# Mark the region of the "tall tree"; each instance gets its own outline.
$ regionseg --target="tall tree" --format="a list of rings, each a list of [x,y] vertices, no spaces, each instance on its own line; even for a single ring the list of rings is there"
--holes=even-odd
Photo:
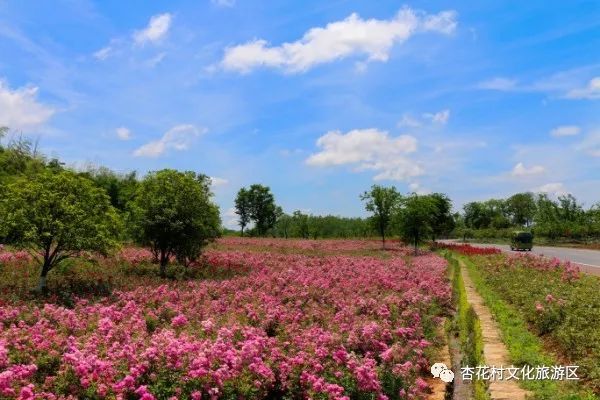
[[[0,230],[14,241],[28,248],[41,265],[41,269],[38,290],[45,291],[47,274],[64,260],[77,255],[80,251],[96,251],[104,254],[117,245],[116,238],[121,225],[115,209],[111,205],[108,197],[102,189],[96,187],[90,180],[67,171],[55,173],[47,171],[28,177],[22,177],[7,185],[0,193]]]
[[[206,175],[199,175],[190,171],[182,172],[167,169],[156,172],[152,172],[147,175],[140,184],[136,192],[136,196],[132,204],[132,218],[137,227],[137,238],[143,244],[149,246],[160,263],[160,276],[166,276],[166,268],[171,257],[176,257],[179,262],[186,264],[196,259],[200,254],[204,246],[217,237],[220,232],[220,220],[218,207],[212,202]]]
[[[269,187],[258,184],[253,184],[248,188],[248,193],[250,208],[250,218],[254,223],[256,231],[259,236],[264,236],[274,225],[276,221],[276,207],[274,197]]]
[[[442,235],[450,233],[455,228],[455,221],[452,212],[452,202],[444,193],[435,193],[428,195],[432,201],[435,207],[432,217],[432,228],[433,240]]]
[[[251,201],[249,191],[245,188],[241,188],[238,192],[235,201],[235,213],[239,216],[238,223],[241,228],[241,236],[244,236],[244,230],[246,226],[250,223],[251,213]]]
[[[402,198],[398,210],[395,214],[394,219],[394,223],[397,227],[402,238],[406,241],[414,244],[414,248],[415,254],[418,254],[418,245],[426,236],[432,232],[433,219],[436,209],[436,204],[431,196],[422,196],[414,193],[409,196]]]
[[[360,197],[362,201],[366,202],[365,207],[366,210],[372,213],[371,219],[376,227],[378,232],[382,239],[382,247],[385,248],[385,237],[391,221],[394,210],[398,204],[400,197],[400,195],[394,187],[385,187],[378,185],[373,185],[370,190],[363,193]]]
[[[511,217],[514,224],[525,226],[530,226],[535,215],[536,209],[536,205],[534,195],[530,192],[523,193],[518,193],[513,195],[506,200],[506,208]]]

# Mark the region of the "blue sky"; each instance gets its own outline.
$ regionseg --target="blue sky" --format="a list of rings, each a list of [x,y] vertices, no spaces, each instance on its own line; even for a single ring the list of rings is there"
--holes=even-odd
[[[216,197],[226,220],[238,188],[256,182],[269,185],[286,211],[299,209],[344,215],[364,215],[358,195],[374,183],[397,186],[401,192],[447,192],[459,207],[466,201],[505,196],[524,190],[573,194],[589,206],[600,199],[600,3],[593,1],[474,2],[314,1],[195,0],[191,1],[0,1],[0,123],[40,141],[41,150],[74,166],[101,164],[119,171],[148,171],[168,167],[199,171],[214,177]]]

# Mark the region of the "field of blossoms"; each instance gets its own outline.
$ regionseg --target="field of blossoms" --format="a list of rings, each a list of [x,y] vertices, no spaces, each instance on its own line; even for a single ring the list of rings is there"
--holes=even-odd
[[[194,275],[187,271],[171,279],[161,280],[153,272],[152,256],[147,250],[130,248],[111,258],[87,257],[76,261],[50,274],[49,285],[55,294],[73,288],[63,281],[75,275],[75,285],[88,284],[91,292],[76,293],[65,303],[60,295],[43,300],[27,298],[21,290],[36,269],[31,258],[2,249],[0,267],[0,397],[4,399],[288,399],[425,399],[429,390],[425,378],[440,341],[438,329],[442,318],[451,311],[451,290],[446,274],[446,261],[431,252],[414,258],[396,243],[384,257],[353,254],[379,251],[380,241],[327,241],[226,239],[207,251],[201,261],[189,268],[205,271]],[[88,282],[104,278],[103,290]]]

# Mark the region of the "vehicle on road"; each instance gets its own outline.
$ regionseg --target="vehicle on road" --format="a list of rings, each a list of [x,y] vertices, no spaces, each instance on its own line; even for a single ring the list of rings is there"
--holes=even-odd
[[[533,246],[533,235],[531,232],[521,231],[517,231],[512,234],[510,246],[511,250],[526,250],[531,251]]]

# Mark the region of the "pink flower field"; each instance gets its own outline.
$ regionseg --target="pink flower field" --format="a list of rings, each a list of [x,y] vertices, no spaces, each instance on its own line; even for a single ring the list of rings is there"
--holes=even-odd
[[[228,267],[244,266],[248,272],[223,280],[164,281],[153,286],[144,285],[131,290],[115,290],[111,295],[97,299],[79,298],[71,309],[50,303],[26,302],[4,302],[0,308],[0,398],[39,399],[77,398],[100,399],[305,399],[420,399],[426,396],[429,388],[424,380],[436,349],[437,327],[451,306],[451,289],[446,279],[446,261],[432,253],[410,259],[399,254],[385,259],[375,257],[291,254],[210,250],[204,257],[210,264]],[[128,250],[126,259],[144,263],[148,252]],[[361,247],[363,242],[343,241],[345,248]],[[284,240],[267,240],[265,246],[283,246]]]

